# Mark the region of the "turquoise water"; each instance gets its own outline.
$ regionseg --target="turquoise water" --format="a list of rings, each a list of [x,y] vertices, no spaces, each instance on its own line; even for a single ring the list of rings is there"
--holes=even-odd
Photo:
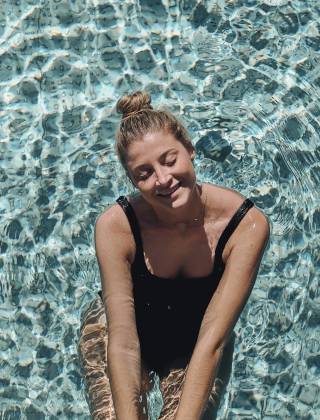
[[[272,235],[254,290],[236,328],[237,336],[232,376],[219,411],[220,419],[320,419],[319,256],[320,210],[320,105],[320,9],[318,1],[254,0],[179,1],[167,0],[114,1],[92,0],[0,0],[0,7],[0,233],[0,415],[4,419],[89,419],[77,355],[80,314],[99,289],[99,274],[94,254],[93,231],[96,218],[118,195],[131,192],[113,150],[113,137],[118,118],[114,110],[115,101],[125,92],[144,88],[151,93],[155,106],[167,106],[186,123],[198,152],[196,163],[200,181],[208,181],[234,188],[252,199],[270,218]]]

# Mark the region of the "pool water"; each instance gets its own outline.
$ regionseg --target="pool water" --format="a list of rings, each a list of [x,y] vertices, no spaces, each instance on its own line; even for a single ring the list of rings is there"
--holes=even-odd
[[[1,0],[0,5],[0,233],[0,413],[2,419],[90,419],[77,355],[80,315],[100,289],[98,269],[94,254],[93,231],[96,218],[117,196],[133,191],[113,153],[114,133],[119,118],[113,109],[121,94],[144,88],[152,95],[154,106],[166,106],[186,123],[197,151],[196,165],[200,180],[228,186],[251,198],[270,219],[272,234],[252,295],[236,327],[237,335],[232,375],[219,410],[220,419],[320,419],[320,340],[319,336],[320,304],[319,282],[320,184],[320,10],[318,1],[278,0],[112,0]],[[161,403],[155,392],[150,398],[154,420]]]

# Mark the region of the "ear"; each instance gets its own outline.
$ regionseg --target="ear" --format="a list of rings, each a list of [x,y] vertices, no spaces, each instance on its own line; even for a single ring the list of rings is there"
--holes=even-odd
[[[188,153],[190,153],[190,157],[192,161],[195,159],[196,154],[195,149],[193,149]]]

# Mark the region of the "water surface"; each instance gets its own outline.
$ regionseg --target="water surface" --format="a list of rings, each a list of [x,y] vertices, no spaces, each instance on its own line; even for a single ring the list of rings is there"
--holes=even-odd
[[[2,0],[0,7],[0,226],[0,413],[4,419],[89,419],[77,355],[80,314],[101,287],[93,246],[93,229],[96,218],[117,196],[132,191],[113,153],[114,131],[119,120],[114,109],[117,98],[131,90],[145,89],[152,94],[154,105],[167,107],[186,123],[197,150],[196,166],[201,180],[228,186],[251,198],[270,218],[272,235],[253,293],[236,327],[237,337],[232,377],[219,412],[220,419],[316,419],[320,417],[319,397],[320,343],[316,330],[320,317],[319,303],[320,161],[319,131],[320,63],[319,5],[317,1],[255,0],[177,1],[165,0],[115,1],[91,0]],[[155,394],[154,414],[160,408]]]

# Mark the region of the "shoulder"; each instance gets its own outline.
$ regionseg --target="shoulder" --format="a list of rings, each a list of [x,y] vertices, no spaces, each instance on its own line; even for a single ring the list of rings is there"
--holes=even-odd
[[[245,197],[237,191],[223,186],[212,184],[205,183],[203,186],[205,190],[205,194],[206,194],[209,206],[210,206],[220,213],[231,212],[242,204],[246,197]]]
[[[208,197],[209,207],[214,214],[219,215],[221,219],[230,220],[243,203],[247,197],[232,189],[212,184],[205,184],[204,186],[206,189]],[[240,222],[236,230],[230,239],[230,245],[233,245],[245,236],[248,237],[253,237],[258,241],[267,241],[270,234],[270,226],[268,218],[263,212],[255,206],[252,206],[248,211],[244,218]]]
[[[96,247],[101,246],[105,247],[109,245],[123,250],[131,258],[135,251],[135,245],[130,226],[126,215],[120,205],[114,204],[107,209],[102,213],[98,217],[95,224],[95,239]]]
[[[126,216],[121,208],[118,204],[114,204],[108,208],[102,213],[98,217],[95,225],[96,229],[110,231],[126,230]]]

